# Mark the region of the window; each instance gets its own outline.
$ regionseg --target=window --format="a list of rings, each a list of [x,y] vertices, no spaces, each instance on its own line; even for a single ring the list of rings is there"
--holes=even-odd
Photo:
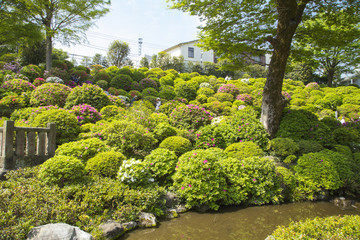
[[[192,47],[188,47],[188,58],[194,58],[194,48]]]

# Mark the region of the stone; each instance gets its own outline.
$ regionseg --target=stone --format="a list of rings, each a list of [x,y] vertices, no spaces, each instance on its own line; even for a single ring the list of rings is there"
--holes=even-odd
[[[170,192],[167,192],[165,196],[166,206],[168,208],[172,208],[177,205],[178,205],[180,201],[179,200],[178,196],[174,193]]]
[[[124,223],[122,224],[125,230],[128,231],[133,229],[137,227],[139,225],[135,222],[127,222],[129,223]]]
[[[58,223],[54,224],[49,224],[36,227],[30,230],[30,231],[27,236],[27,240],[93,240],[94,238],[88,233],[81,230],[80,228],[76,227],[63,223]]]
[[[99,228],[102,232],[104,237],[111,240],[119,238],[120,236],[124,234],[126,230],[122,224],[113,221],[109,221],[105,223],[100,225]]]
[[[176,209],[177,213],[183,213],[189,210],[184,206],[186,205],[181,204],[177,206]]]
[[[176,209],[167,209],[166,212],[165,216],[167,219],[171,219],[179,217],[178,213]]]
[[[157,223],[156,222],[156,217],[151,213],[147,213],[141,212],[139,216],[139,226],[142,227],[156,227]]]

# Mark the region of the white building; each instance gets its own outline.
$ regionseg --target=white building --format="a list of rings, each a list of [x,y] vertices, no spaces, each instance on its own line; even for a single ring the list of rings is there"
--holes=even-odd
[[[207,51],[202,50],[200,47],[196,46],[198,42],[198,40],[194,40],[188,42],[180,43],[165,50],[163,51],[167,53],[171,56],[174,57],[178,57],[183,56],[184,58],[185,63],[188,62],[198,63],[200,64],[203,62],[209,62],[216,63],[215,55],[213,50]]]

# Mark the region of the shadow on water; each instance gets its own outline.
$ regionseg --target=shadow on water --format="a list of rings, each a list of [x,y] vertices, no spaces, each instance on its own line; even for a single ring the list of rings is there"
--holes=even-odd
[[[245,208],[225,207],[216,212],[203,213],[193,212],[182,213],[179,218],[168,221],[161,221],[159,228],[143,229],[138,229],[126,234],[122,239],[131,240],[191,240],[202,240],[206,239],[211,240],[263,240],[275,230],[277,226],[282,225],[286,226],[292,221],[297,221],[309,218],[322,217],[338,215],[360,215],[360,209],[351,208],[343,210],[331,203],[327,202],[305,202],[301,203],[295,203],[276,205],[258,206]]]

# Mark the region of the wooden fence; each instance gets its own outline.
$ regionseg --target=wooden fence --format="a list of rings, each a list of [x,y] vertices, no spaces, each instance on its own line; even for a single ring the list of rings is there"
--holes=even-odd
[[[0,171],[2,167],[6,171],[28,166],[34,166],[42,163],[49,158],[55,155],[56,142],[56,127],[55,123],[51,123],[47,124],[47,128],[14,127],[14,121],[5,121],[3,127],[0,128]]]

